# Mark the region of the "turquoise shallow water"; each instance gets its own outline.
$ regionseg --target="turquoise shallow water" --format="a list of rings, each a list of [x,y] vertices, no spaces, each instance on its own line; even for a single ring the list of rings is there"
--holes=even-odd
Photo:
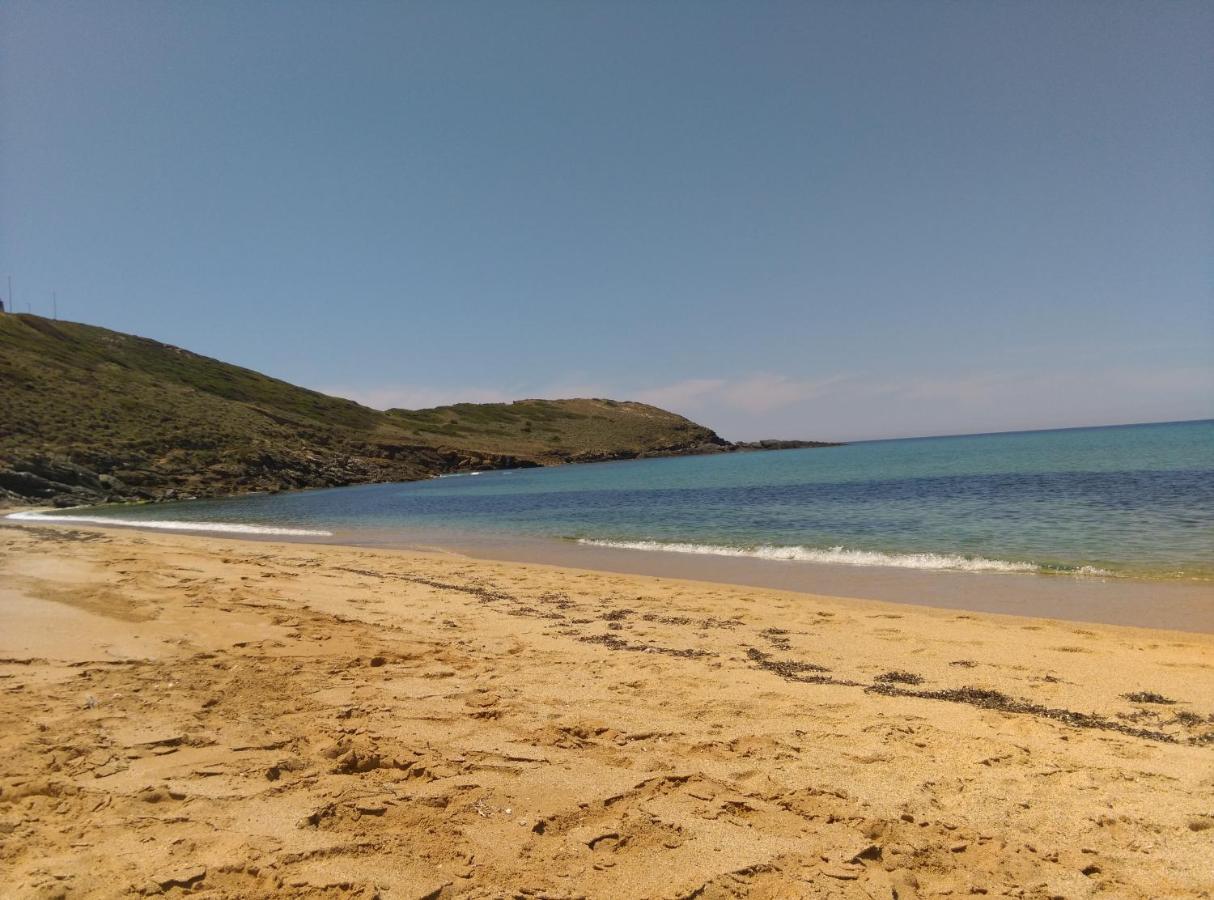
[[[663,459],[463,475],[415,483],[378,485],[135,507],[113,507],[65,512],[64,517],[117,519],[149,526],[257,533],[328,532],[356,539],[359,533],[425,535],[433,544],[462,533],[555,538],[645,550],[942,570],[1055,572],[1214,579],[1214,420],[1195,422],[858,443],[838,448]]]

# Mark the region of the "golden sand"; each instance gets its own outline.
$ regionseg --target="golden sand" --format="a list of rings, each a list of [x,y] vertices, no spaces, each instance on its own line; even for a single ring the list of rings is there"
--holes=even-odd
[[[979,614],[740,587],[420,554],[67,528],[3,527],[0,536],[0,889],[4,897],[93,897],[191,893],[214,897],[771,897],[908,898],[980,894],[1021,897],[1209,897],[1214,890],[1214,636]]]

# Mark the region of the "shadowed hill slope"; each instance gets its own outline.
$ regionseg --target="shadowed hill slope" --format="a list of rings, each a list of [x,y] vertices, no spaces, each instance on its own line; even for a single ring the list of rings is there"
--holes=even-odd
[[[124,499],[156,499],[412,479],[463,469],[537,465],[745,449],[680,416],[644,404],[596,399],[518,401],[512,404],[460,404],[432,409],[378,411],[155,341],[88,325],[9,314],[0,316],[0,499],[68,504]]]

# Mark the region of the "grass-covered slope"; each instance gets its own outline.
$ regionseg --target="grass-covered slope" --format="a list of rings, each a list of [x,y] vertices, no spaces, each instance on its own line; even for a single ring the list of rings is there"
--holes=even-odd
[[[156,498],[410,479],[463,468],[527,465],[732,449],[714,433],[679,416],[646,405],[605,400],[536,400],[507,404],[461,404],[429,410],[380,412],[158,342],[97,327],[26,315],[0,314],[0,497],[68,503],[107,499]]]
[[[710,430],[680,416],[646,404],[603,399],[544,400],[536,399],[508,403],[460,404],[415,411],[396,409],[387,411],[394,424],[418,442],[471,449],[484,453],[520,456],[544,464],[613,458],[629,458],[728,447],[727,443]]]
[[[161,497],[178,493],[205,494],[424,476],[437,462],[409,448],[394,447],[392,432],[380,435],[381,413],[164,344],[87,325],[52,321],[28,315],[0,315],[0,487],[21,496],[46,497],[73,493],[120,497]],[[44,481],[79,489],[69,493]]]

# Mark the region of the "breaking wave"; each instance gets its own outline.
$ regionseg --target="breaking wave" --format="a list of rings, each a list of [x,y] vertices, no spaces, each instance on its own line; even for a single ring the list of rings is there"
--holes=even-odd
[[[224,522],[124,519],[105,516],[70,515],[32,511],[23,511],[9,514],[5,518],[18,520],[66,523],[84,523],[154,529],[239,534],[328,537],[334,534],[330,531]]]
[[[1052,572],[1083,575],[1104,576],[1112,574],[1091,566],[1067,568],[954,554],[924,553],[890,553],[846,548],[839,546],[823,549],[800,546],[759,546],[751,547],[655,541],[651,540],[628,541],[579,538],[577,542],[584,545],[623,549],[803,562],[945,571],[1028,573]]]

